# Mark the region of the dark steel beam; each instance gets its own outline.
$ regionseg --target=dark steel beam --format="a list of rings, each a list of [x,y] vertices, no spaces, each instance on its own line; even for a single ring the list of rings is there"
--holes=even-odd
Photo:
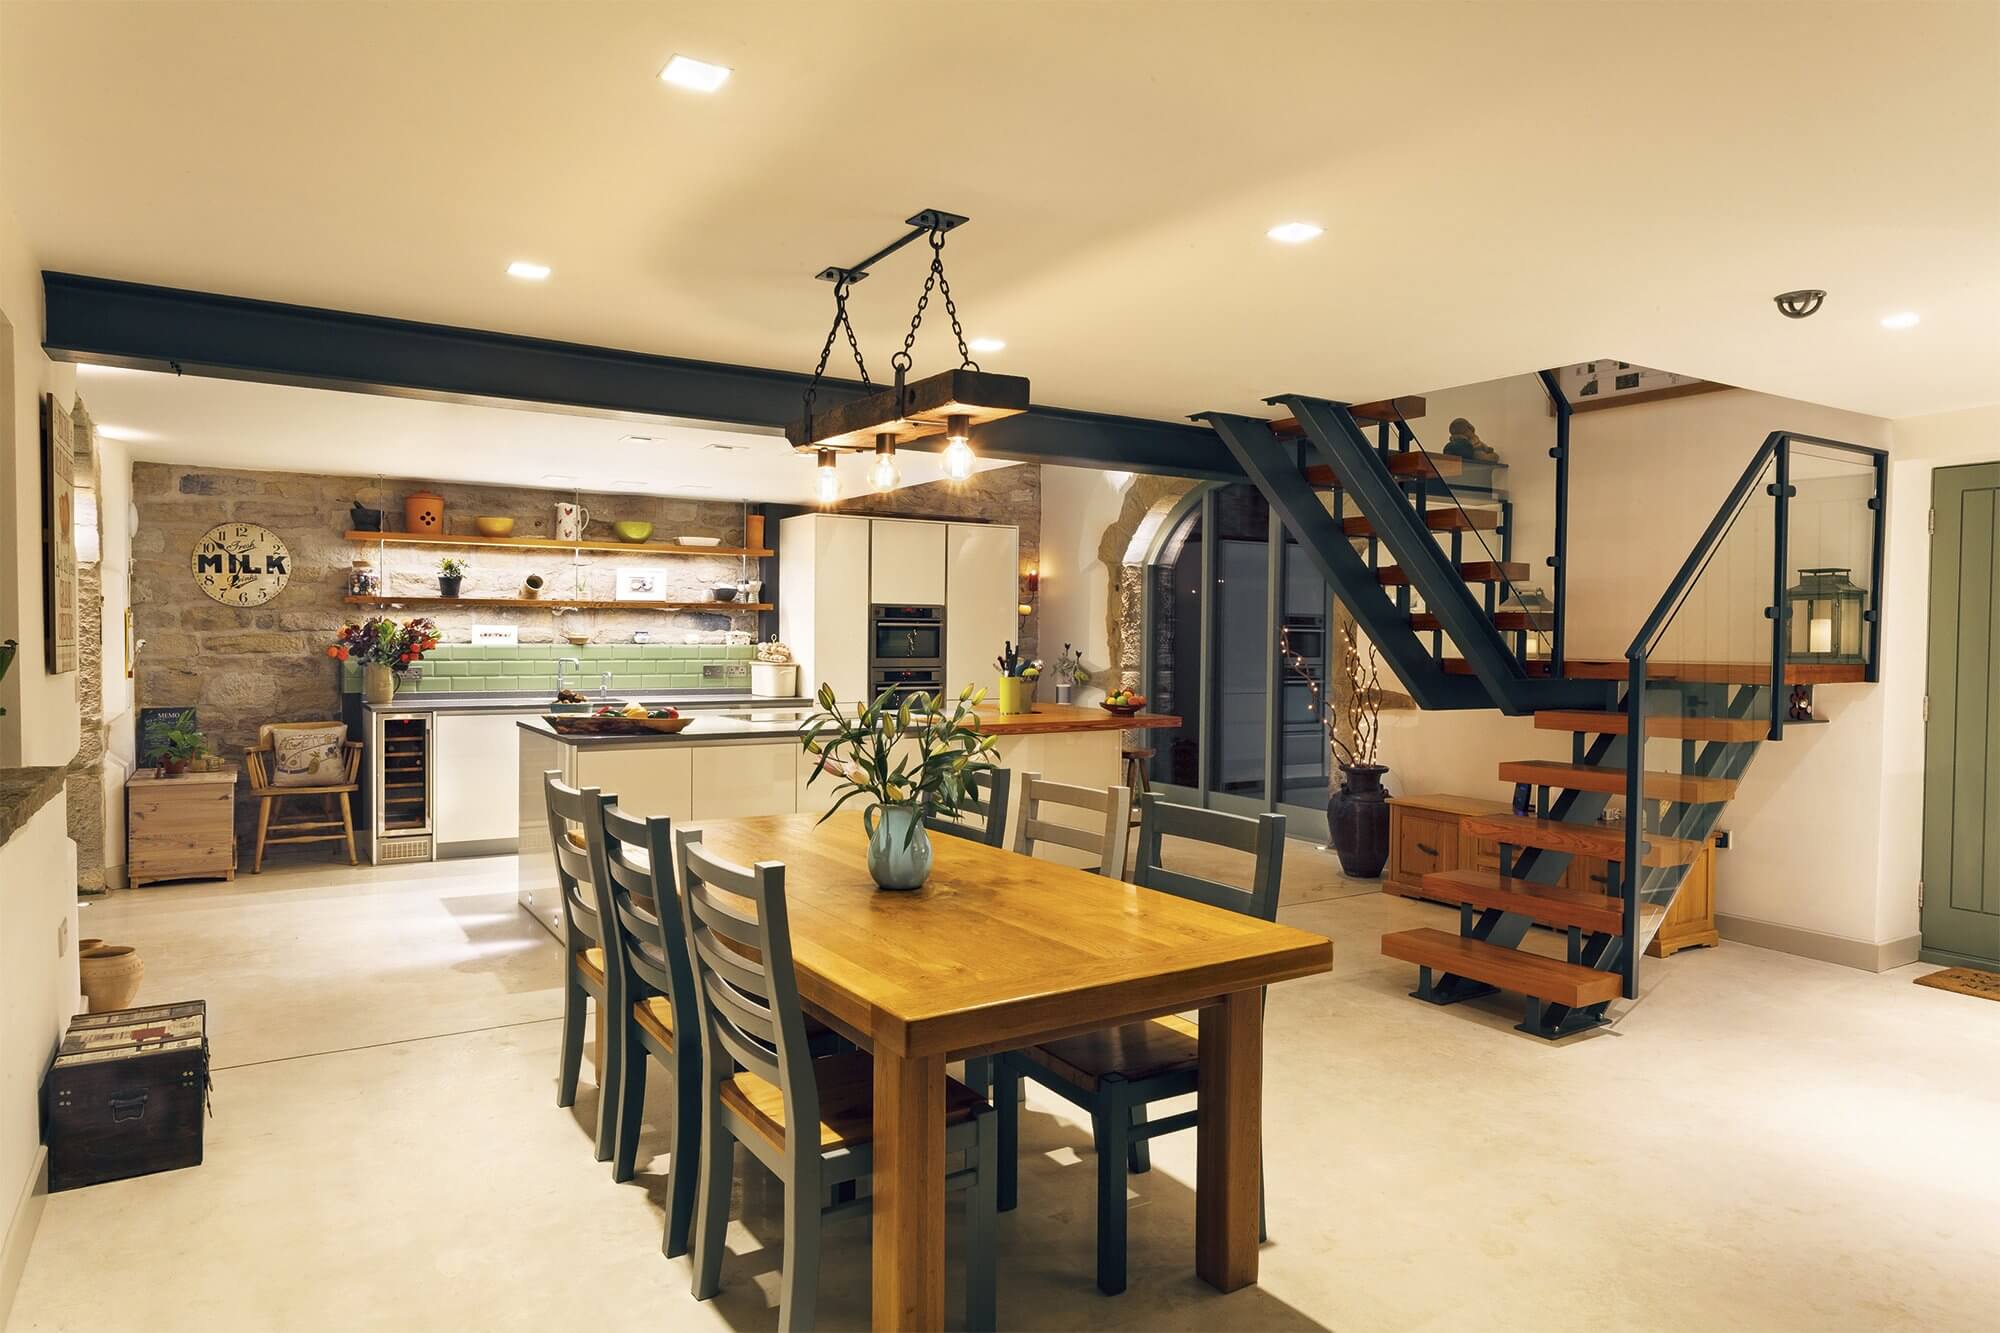
[[[780,429],[800,416],[809,375],[666,356],[46,271],[44,348],[55,359],[321,388],[483,402],[525,402]],[[1031,406],[1026,413],[977,428],[974,446],[986,457],[1227,481],[1246,480],[1212,432],[1178,423]],[[821,410],[874,391],[852,380],[822,380],[818,400]],[[922,452],[943,448],[941,437],[906,446]]]

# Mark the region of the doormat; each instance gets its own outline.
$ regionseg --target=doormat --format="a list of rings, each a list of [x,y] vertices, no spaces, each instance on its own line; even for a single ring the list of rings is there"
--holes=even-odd
[[[1993,1000],[2000,1001],[2000,974],[1971,968],[1953,967],[1914,978],[1915,984]]]

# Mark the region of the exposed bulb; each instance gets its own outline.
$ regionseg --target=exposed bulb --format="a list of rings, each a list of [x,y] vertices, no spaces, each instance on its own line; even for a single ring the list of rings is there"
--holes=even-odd
[[[816,488],[818,502],[823,505],[835,502],[840,496],[840,481],[836,466],[836,453],[832,450],[819,450],[818,455],[818,466]]]
[[[875,460],[869,474],[869,481],[876,491],[893,490],[900,482],[900,472],[895,460],[894,436],[883,432],[877,436]]]
[[[948,421],[948,444],[942,455],[942,463],[947,477],[954,482],[966,481],[973,474],[975,459],[969,443],[969,419],[962,415],[952,415]]]

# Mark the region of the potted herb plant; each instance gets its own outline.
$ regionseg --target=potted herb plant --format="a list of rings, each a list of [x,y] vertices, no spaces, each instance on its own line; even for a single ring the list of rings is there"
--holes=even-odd
[[[419,616],[401,624],[389,618],[376,618],[343,627],[325,653],[340,662],[356,660],[362,665],[364,700],[371,704],[391,703],[400,679],[431,649],[438,645],[437,628],[433,621]]]
[[[1074,687],[1087,684],[1090,678],[1089,673],[1082,665],[1081,652],[1066,642],[1055,668],[1055,702],[1060,705],[1070,703]]]
[[[904,695],[899,702],[894,691],[885,691],[852,716],[843,713],[830,685],[823,683],[816,694],[817,710],[800,729],[804,750],[819,759],[808,776],[808,785],[831,773],[836,781],[837,798],[820,823],[857,796],[868,801],[862,816],[868,836],[867,867],[879,888],[897,890],[921,887],[929,872],[933,852],[922,820],[926,814],[956,818],[974,777],[995,770],[993,739],[978,729],[973,708],[985,694],[967,685],[947,713],[943,695]]]
[[[181,713],[160,737],[160,755],[157,772],[163,777],[170,778],[184,776],[191,762],[209,752],[204,735],[195,725],[194,712],[190,709]]]
[[[462,582],[468,568],[467,562],[454,557],[444,557],[439,564],[438,582],[441,596],[452,598],[459,597]]]

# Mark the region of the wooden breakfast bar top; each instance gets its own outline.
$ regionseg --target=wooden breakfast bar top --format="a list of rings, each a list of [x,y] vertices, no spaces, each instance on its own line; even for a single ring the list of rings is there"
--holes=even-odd
[[[1197,1129],[1196,1272],[1223,1292],[1257,1281],[1264,986],[1331,970],[1332,944],[1322,936],[960,838],[935,837],[931,876],[913,892],[878,891],[866,867],[866,838],[860,814],[843,811],[820,823],[811,813],[694,822],[708,852],[739,864],[781,861],[800,996],[814,1013],[870,1051],[873,1059],[873,1324],[876,1329],[935,1329],[944,1326],[944,1073],[948,1058],[1011,1049],[1136,1019],[1199,1008],[1200,1101]]]
[[[992,703],[982,703],[976,709],[978,726],[981,731],[996,736],[1072,733],[1170,728],[1179,727],[1182,721],[1179,717],[1141,712],[1127,717],[1114,714],[1100,707],[1036,702],[1029,713],[1002,715]]]

